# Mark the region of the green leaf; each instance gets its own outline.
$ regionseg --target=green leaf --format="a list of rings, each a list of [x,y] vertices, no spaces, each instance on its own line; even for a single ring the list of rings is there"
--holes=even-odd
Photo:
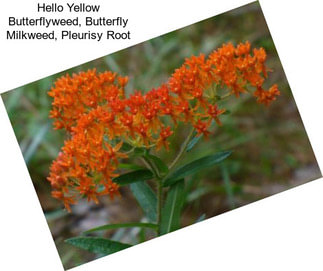
[[[139,238],[139,243],[145,242],[146,240],[146,235],[145,228],[141,228],[139,233],[138,240]]]
[[[158,171],[161,175],[165,175],[167,174],[169,170],[168,171],[168,166],[158,157],[150,154],[146,154],[145,157],[154,163],[155,166],[157,167]]]
[[[214,165],[222,161],[229,156],[232,152],[230,151],[226,151],[222,152],[219,152],[213,155],[206,156],[189,163],[185,165],[180,167],[176,170],[165,180],[164,185],[164,186],[168,186],[173,184],[175,183],[186,176],[190,175],[210,166]]]
[[[135,148],[134,151],[134,156],[145,156],[147,153],[148,152],[147,149],[143,148]]]
[[[72,238],[65,240],[65,242],[72,245],[85,250],[95,253],[104,255],[108,255],[119,251],[128,248],[132,246],[129,244],[122,243],[103,238],[99,237],[74,237],[76,238]]]
[[[160,228],[161,234],[165,234],[175,230],[179,229],[180,225],[180,217],[181,211],[184,201],[184,180],[183,180],[171,186],[167,194],[167,196],[162,212],[161,223]]]
[[[140,166],[135,164],[119,163],[118,168],[120,169],[135,170],[143,169],[144,168]]]
[[[144,169],[140,169],[138,170],[126,173],[117,177],[113,179],[114,182],[120,185],[124,185],[137,182],[149,180],[153,178],[153,174],[150,170]]]
[[[132,183],[130,184],[130,188],[134,196],[143,210],[148,219],[152,222],[156,222],[157,218],[157,211],[156,213],[157,207],[157,200],[156,196],[154,192],[150,187],[149,185],[144,182],[135,182],[137,183]]]
[[[195,131],[194,137],[188,144],[186,150],[188,152],[193,148],[202,137],[202,135],[198,136],[196,136],[196,132]]]
[[[125,228],[134,228],[132,227],[148,228],[157,229],[157,225],[152,223],[143,223],[137,222],[139,223],[133,222],[135,223],[128,223],[114,224],[110,224],[104,225],[97,227],[91,229],[84,232],[83,233],[85,234],[100,231],[108,230],[112,229]]]

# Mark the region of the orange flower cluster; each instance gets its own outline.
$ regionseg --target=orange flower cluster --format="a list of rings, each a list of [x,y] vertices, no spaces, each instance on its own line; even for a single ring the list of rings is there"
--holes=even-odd
[[[234,47],[231,43],[225,44],[206,58],[203,54],[186,59],[183,65],[177,69],[167,82],[159,87],[151,90],[144,94],[137,90],[127,98],[123,92],[129,78],[120,76],[112,72],[97,73],[95,69],[70,76],[66,75],[58,79],[49,94],[54,99],[50,117],[55,119],[54,125],[56,129],[65,129],[71,136],[65,143],[58,157],[51,165],[49,180],[53,189],[52,195],[64,202],[66,209],[70,210],[70,204],[75,204],[79,196],[97,202],[97,196],[107,194],[112,198],[118,194],[118,185],[113,182],[120,159],[127,158],[127,153],[121,151],[122,143],[126,142],[134,147],[159,148],[169,148],[168,140],[178,122],[190,123],[195,129],[198,135],[209,135],[208,130],[213,120],[220,125],[219,116],[224,113],[226,109],[220,109],[216,103],[221,97],[217,95],[215,86],[225,87],[230,90],[225,96],[236,95],[246,92],[248,86],[254,87],[254,95],[259,103],[268,105],[280,94],[276,85],[265,91],[262,86],[267,74],[265,64],[266,54],[263,48],[255,49],[250,53],[250,44],[247,42]],[[172,120],[173,126],[166,126],[166,118]]]

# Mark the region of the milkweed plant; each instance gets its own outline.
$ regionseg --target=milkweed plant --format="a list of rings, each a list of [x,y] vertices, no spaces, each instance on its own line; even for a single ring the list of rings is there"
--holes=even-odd
[[[49,94],[53,99],[50,118],[54,119],[54,128],[65,130],[67,135],[64,145],[51,166],[48,179],[52,188],[52,196],[62,202],[68,212],[72,212],[71,205],[77,204],[81,197],[97,203],[100,196],[107,196],[112,199],[120,196],[119,187],[129,185],[134,196],[145,214],[145,220],[123,224],[108,224],[86,231],[85,235],[68,239],[67,242],[80,248],[104,255],[118,251],[132,245],[88,235],[93,232],[128,227],[137,227],[142,230],[149,229],[155,232],[155,237],[178,229],[180,225],[181,210],[184,202],[185,177],[221,162],[230,155],[231,151],[217,152],[182,165],[180,162],[186,152],[193,148],[201,137],[208,138],[212,124],[221,125],[221,116],[227,113],[228,109],[219,107],[219,101],[233,97],[237,98],[246,93],[253,95],[258,103],[267,106],[281,94],[276,84],[267,89],[262,88],[269,70],[265,65],[266,53],[263,48],[251,48],[249,41],[235,46],[231,43],[224,44],[206,57],[202,54],[187,58],[182,66],[177,69],[165,83],[144,93],[138,89],[127,97],[124,91],[129,79],[111,71],[99,73],[94,69],[76,74],[63,76],[57,79]],[[188,131],[185,139],[171,163],[167,164],[157,155],[162,149],[169,151],[169,139],[176,136],[176,129],[180,123],[186,126]],[[135,158],[140,164],[127,164],[128,158]],[[155,186],[148,185],[154,182]]]

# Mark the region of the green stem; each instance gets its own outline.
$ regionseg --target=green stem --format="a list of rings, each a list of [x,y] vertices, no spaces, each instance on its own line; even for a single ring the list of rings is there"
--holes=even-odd
[[[160,180],[161,179],[160,174],[158,169],[153,162],[150,162],[152,161],[148,158],[144,156],[143,155],[143,159],[145,162],[146,167],[150,168],[153,172],[153,173],[156,178],[156,179]]]
[[[173,161],[170,165],[169,167],[169,171],[171,171],[172,168],[179,162],[182,157],[182,156],[184,153],[189,143],[190,142],[193,135],[195,129],[193,128],[192,128],[184,142],[181,146],[181,148],[179,152]],[[167,175],[169,175],[168,173]]]
[[[185,152],[186,149],[194,133],[195,128],[192,128],[184,142],[181,146],[181,148],[179,152],[171,164],[170,163],[168,174],[165,175],[162,179],[158,179],[157,182],[157,223],[158,227],[157,231],[158,237],[160,234],[160,229],[162,213],[162,210],[163,184],[169,175],[171,171],[174,167],[180,160]]]
[[[141,162],[142,161],[146,168],[151,169],[153,170],[150,165],[144,157],[140,157]]]
[[[129,154],[134,151],[136,147],[132,147],[132,149],[126,152],[125,153],[125,154]]]
[[[230,92],[227,93],[221,96],[219,100],[222,100],[231,96],[233,94]]]
[[[169,175],[171,171],[180,160],[185,152],[186,149],[194,133],[195,128],[192,128],[181,147],[179,152],[175,158],[170,165],[168,174],[161,179],[160,174],[158,170],[150,160],[145,157],[141,157],[146,166],[152,170],[154,174],[155,178],[157,182],[157,224],[158,226],[157,231],[158,237],[160,234],[160,228],[162,215],[163,193],[163,184],[164,180],[166,180]]]
[[[162,212],[162,208],[163,192],[163,185],[162,180],[160,176],[160,174],[158,170],[152,162],[148,158],[144,156],[142,159],[147,168],[149,168],[152,170],[156,180],[157,188],[157,234],[159,237],[160,233],[160,228]]]

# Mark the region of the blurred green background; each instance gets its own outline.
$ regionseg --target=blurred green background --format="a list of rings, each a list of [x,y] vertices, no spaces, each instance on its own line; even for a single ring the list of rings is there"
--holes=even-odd
[[[222,164],[205,171],[187,180],[187,197],[182,222],[183,226],[194,223],[200,216],[210,217],[320,177],[321,173],[319,169],[305,131],[281,64],[258,2],[256,2],[170,33],[40,80],[8,92],[2,95],[8,113],[34,185],[65,268],[70,268],[88,261],[97,256],[79,250],[64,243],[65,239],[78,235],[83,231],[102,224],[139,221],[143,215],[127,188],[121,189],[122,197],[112,201],[103,197],[99,205],[89,204],[82,202],[74,208],[71,214],[64,212],[61,203],[50,197],[50,187],[46,179],[51,161],[55,159],[63,143],[64,133],[60,131],[54,131],[48,116],[51,105],[51,100],[47,93],[56,79],[64,74],[95,68],[99,71],[110,70],[129,76],[130,80],[126,90],[128,94],[137,89],[147,91],[164,83],[174,70],[182,64],[185,58],[202,53],[208,54],[222,44],[230,41],[235,44],[249,40],[253,47],[264,47],[268,55],[267,66],[274,71],[270,73],[265,87],[277,83],[282,94],[269,108],[256,103],[254,98],[249,95],[243,95],[240,99],[233,98],[223,103],[222,107],[229,109],[231,113],[222,117],[223,127],[216,127],[208,140],[200,140],[193,150],[185,156],[184,162],[221,150],[234,150],[233,154]],[[129,230],[124,229],[105,233],[107,237],[117,240],[137,243],[137,233],[135,229]],[[171,144],[171,151],[160,153],[161,158],[168,162],[172,160],[185,136],[185,129],[179,129]]]

